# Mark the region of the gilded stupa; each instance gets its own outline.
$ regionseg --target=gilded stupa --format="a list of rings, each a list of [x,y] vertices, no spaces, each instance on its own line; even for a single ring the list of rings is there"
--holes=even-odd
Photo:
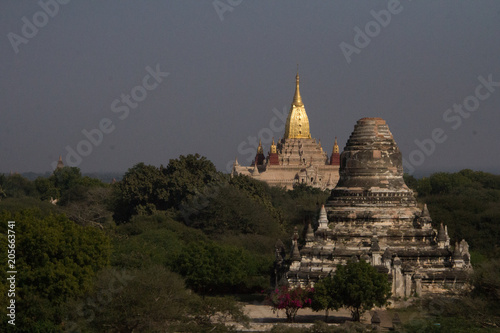
[[[308,116],[300,92],[300,80],[298,72],[296,78],[295,92],[289,113],[286,121],[284,137],[275,144],[274,137],[267,156],[264,155],[264,149],[260,140],[255,158],[251,166],[242,166],[235,160],[232,171],[232,175],[246,175],[265,182],[271,185],[292,189],[295,184],[303,184],[323,189],[334,189],[339,177],[339,150],[336,137],[332,154],[329,159],[327,153],[322,150],[321,142],[311,137]]]
[[[296,79],[296,88],[290,111],[287,118],[284,137],[286,139],[311,139],[308,117],[300,94],[299,84],[300,80],[298,73]]]

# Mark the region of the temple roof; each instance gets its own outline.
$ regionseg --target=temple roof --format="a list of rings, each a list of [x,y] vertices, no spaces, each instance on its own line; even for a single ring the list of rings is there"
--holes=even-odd
[[[361,118],[357,123],[340,157],[340,177],[336,191],[360,189],[364,191],[377,192],[407,192],[413,198],[412,192],[405,184],[403,178],[402,155],[385,120],[378,118]]]

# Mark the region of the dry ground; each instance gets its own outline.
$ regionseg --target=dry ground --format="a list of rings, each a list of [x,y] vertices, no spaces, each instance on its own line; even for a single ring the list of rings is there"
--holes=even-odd
[[[258,331],[268,331],[275,325],[279,323],[286,323],[286,316],[283,309],[275,313],[269,305],[265,305],[255,302],[252,304],[244,304],[244,312],[250,317],[251,324],[250,328],[246,329],[240,326],[240,331],[249,331],[253,332]],[[325,316],[325,312],[315,312],[307,308],[305,309],[300,309],[297,314],[294,326],[309,327],[316,321],[324,321]],[[375,309],[366,313],[362,317],[361,322],[365,324],[370,324],[372,313],[377,311],[381,319],[381,326],[382,330],[387,331],[392,327],[392,318],[393,314],[384,309]],[[350,311],[343,309],[336,311],[329,311],[328,323],[333,325],[345,322],[346,320],[350,320]]]

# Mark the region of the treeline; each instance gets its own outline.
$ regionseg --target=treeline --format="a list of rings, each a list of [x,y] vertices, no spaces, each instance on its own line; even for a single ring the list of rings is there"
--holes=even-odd
[[[411,176],[405,175],[406,184],[418,193],[418,201],[427,203],[436,229],[442,223],[448,226],[449,235],[453,241],[467,240],[473,252],[473,259],[481,260],[482,256],[496,257],[500,255],[499,243],[500,235],[500,176],[478,171],[466,169],[456,173],[446,173],[442,172],[433,174],[429,177],[425,177],[418,180]]]
[[[5,272],[0,272],[2,330],[47,332],[70,331],[108,332],[139,331],[218,331],[231,330],[223,324],[229,318],[235,321],[245,322],[240,306],[225,296],[267,290],[273,279],[274,244],[280,238],[289,249],[294,226],[302,230],[307,223],[316,221],[319,208],[328,198],[329,192],[302,186],[286,191],[243,176],[234,177],[218,172],[212,162],[198,155],[186,155],[169,161],[168,165],[157,167],[140,163],[129,169],[121,181],[111,184],[83,175],[78,168],[65,167],[46,177],[39,177],[32,181],[18,175],[0,175],[0,206],[2,249],[7,247],[7,220],[16,220],[17,315],[15,328],[7,324],[7,283]],[[418,200],[427,203],[436,227],[442,222],[447,225],[453,241],[465,238],[471,246],[473,264],[482,263],[482,267],[476,265],[476,294],[489,310],[498,308],[498,297],[489,299],[486,295],[500,295],[498,239],[500,235],[500,176],[467,170],[456,173],[440,173],[420,179],[405,175],[406,183],[418,193]],[[6,265],[6,255],[0,261]]]
[[[68,331],[188,331],[231,330],[223,324],[228,318],[245,323],[245,317],[237,303],[223,295],[249,293],[268,289],[271,283],[275,243],[279,238],[288,244],[293,228],[315,219],[320,206],[330,193],[302,186],[290,191],[274,188],[246,177],[230,177],[217,171],[213,163],[198,155],[189,155],[170,160],[167,166],[156,167],[140,163],[128,170],[121,181],[110,184],[82,175],[79,169],[67,167],[56,170],[52,175],[31,181],[19,175],[0,176],[0,209],[2,221],[15,220],[17,229],[16,254],[18,259],[16,327],[7,324],[6,307],[2,305],[2,330],[47,332]],[[8,304],[7,294],[2,291],[1,304]],[[6,280],[2,279],[0,289],[6,292]],[[7,227],[3,223],[0,230],[5,236]]]

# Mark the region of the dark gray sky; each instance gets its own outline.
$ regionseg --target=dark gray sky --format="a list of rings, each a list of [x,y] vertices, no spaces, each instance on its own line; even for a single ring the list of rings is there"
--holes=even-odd
[[[419,175],[434,171],[452,171],[468,168],[500,173],[500,65],[500,1],[393,1],[257,1],[253,0],[181,1],[94,1],[42,0],[46,9],[37,1],[8,0],[0,2],[0,108],[0,172],[52,171],[52,164],[61,154],[66,164],[76,165],[84,171],[124,171],[140,161],[159,166],[182,154],[198,153],[207,157],[223,172],[237,155],[241,164],[248,164],[253,157],[257,136],[261,133],[266,153],[272,134],[277,139],[283,135],[283,108],[287,112],[293,97],[296,65],[300,63],[301,93],[309,117],[312,136],[321,140],[324,149],[330,154],[336,135],[342,150],[357,120],[363,117],[381,117],[386,120],[407,162],[407,170]],[[68,157],[68,150],[74,150],[79,157]],[[93,143],[83,134],[85,130],[92,134]],[[156,71],[157,81],[150,75]]]

